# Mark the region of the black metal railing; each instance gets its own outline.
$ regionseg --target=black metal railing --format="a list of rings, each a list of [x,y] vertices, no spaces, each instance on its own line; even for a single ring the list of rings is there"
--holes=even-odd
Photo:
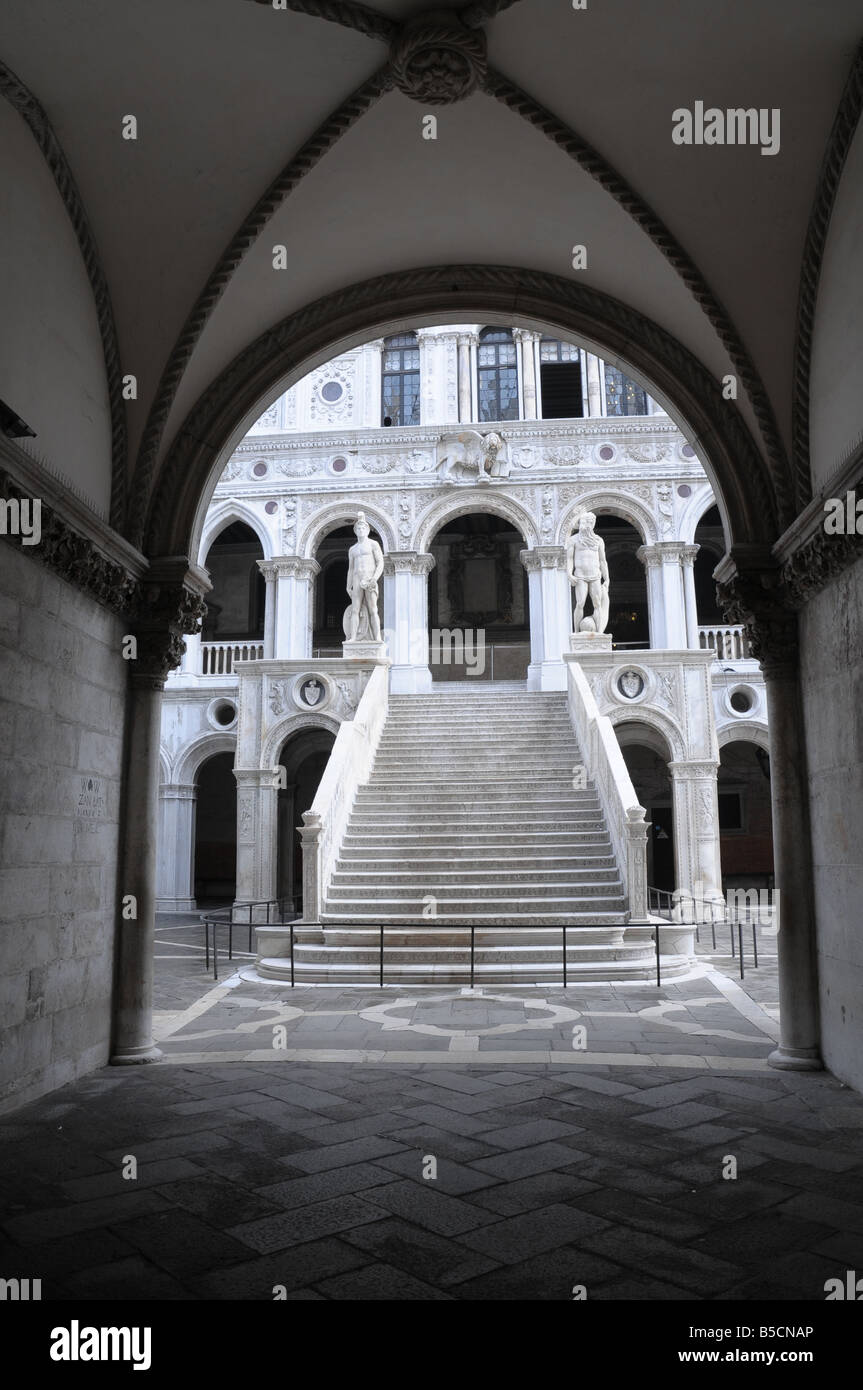
[[[648,907],[650,912],[674,925],[694,926],[696,941],[700,943],[700,931],[702,927],[710,927],[713,950],[717,949],[716,927],[728,926],[731,957],[738,959],[740,978],[745,978],[743,927],[751,927],[753,968],[759,967],[757,932],[758,926],[774,928],[771,910],[760,907],[754,909],[733,907],[724,900],[713,902],[691,894],[648,887]]]
[[[580,923],[561,924],[558,928],[535,926],[508,926],[498,925],[485,927],[439,918],[435,920],[438,931],[446,932],[463,932],[469,935],[469,955],[467,975],[471,989],[482,972],[477,962],[477,934],[491,933],[559,930],[561,943],[560,962],[561,983],[565,989],[569,985],[568,934],[581,931],[598,931],[606,928],[608,924]],[[328,919],[324,926],[327,931],[337,930],[342,933],[355,933],[359,936],[377,932],[378,986],[383,989],[385,981],[386,934],[394,932],[403,936],[420,935],[426,936],[436,928],[425,925],[379,923],[360,926],[355,923],[342,923]],[[295,947],[297,937],[302,935],[303,930],[312,930],[320,941],[321,924],[299,923],[295,919],[289,922],[290,968],[291,987],[296,984]],[[659,931],[655,924],[644,922],[629,922],[624,928],[636,926],[645,927],[654,926],[653,939],[656,944],[657,966],[657,982],[660,983],[659,964]],[[510,949],[502,943],[480,948],[486,951]],[[542,981],[551,985],[556,981]]]
[[[205,968],[209,970],[211,943],[212,938],[212,950],[214,979],[218,979],[218,928],[227,928],[228,948],[228,960],[233,959],[233,932],[235,927],[248,927],[248,953],[253,951],[253,931],[256,926],[269,925],[284,925],[297,919],[296,898],[283,897],[276,899],[237,902],[229,907],[214,910],[201,914],[201,921],[204,928]]]

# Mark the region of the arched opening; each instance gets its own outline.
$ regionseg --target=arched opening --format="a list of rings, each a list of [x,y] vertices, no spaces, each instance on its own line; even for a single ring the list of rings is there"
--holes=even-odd
[[[647,854],[648,882],[650,886],[671,893],[676,885],[675,836],[672,783],[668,765],[671,755],[661,735],[655,730],[637,722],[620,723],[615,728],[625,762],[641,805],[645,807],[651,826],[648,837]]]
[[[313,652],[315,656],[342,656],[342,644],[345,638],[344,622],[345,612],[350,605],[350,599],[346,587],[348,568],[348,550],[357,541],[352,525],[346,524],[337,527],[324,536],[317,546],[315,557],[320,567],[315,583],[313,631]],[[378,607],[382,631],[385,627],[384,604],[384,585],[381,579],[378,586]],[[372,527],[369,537],[385,550],[380,534]]]
[[[527,541],[510,521],[488,512],[471,512],[446,522],[436,533],[429,547],[436,564],[429,577],[429,663],[433,681],[474,679],[495,680],[524,680],[530,660],[530,612],[527,574],[520,560],[520,553]]]
[[[194,844],[194,893],[198,907],[232,902],[236,895],[237,790],[233,769],[235,758],[234,752],[220,752],[205,760],[198,769],[196,777],[196,802]]]
[[[765,748],[748,740],[734,739],[721,748],[718,775],[719,819],[723,888],[744,888],[771,889],[774,885],[774,867],[769,753]]]
[[[702,517],[695,531],[694,540],[699,547],[694,564],[694,576],[696,596],[696,605],[699,625],[721,624],[725,619],[716,601],[716,582],[713,577],[713,571],[725,553],[725,539],[719,509],[714,504]]]
[[[285,773],[285,786],[279,789],[277,807],[277,896],[284,901],[286,911],[302,912],[302,849],[299,828],[303,813],[310,809],[328,761],[336,737],[330,730],[322,728],[306,728],[290,736],[283,746],[278,761]]]
[[[214,586],[207,597],[207,609],[202,628],[203,641],[232,641],[264,638],[265,580],[256,562],[265,557],[260,541],[252,529],[245,522],[235,521],[228,524],[212,543],[205,561]]]
[[[644,540],[632,523],[618,516],[599,512],[597,516],[596,533],[604,540],[609,573],[609,591],[611,599],[607,629],[615,647],[637,649],[650,647],[648,594],[645,568],[636,553]],[[589,598],[584,612],[589,616],[590,603]]]

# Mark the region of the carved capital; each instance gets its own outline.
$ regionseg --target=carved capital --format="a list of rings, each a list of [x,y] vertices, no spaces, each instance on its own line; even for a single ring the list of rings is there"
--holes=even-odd
[[[278,574],[278,569],[276,561],[257,560],[257,566],[267,582],[273,582],[276,578]]]
[[[169,671],[179,665],[185,650],[184,636],[198,632],[206,610],[204,596],[211,585],[202,571],[189,569],[186,561],[154,561],[149,575],[142,585],[133,628],[137,643],[137,656],[132,668],[132,675],[136,683],[155,689],[161,688]]]
[[[796,673],[799,660],[798,622],[796,613],[790,606],[790,594],[782,587],[778,571],[774,570],[739,571],[716,585],[717,601],[728,623],[742,624],[753,656],[760,662],[766,679],[788,678]]]
[[[555,569],[566,570],[566,548],[561,546],[540,546],[532,549],[520,551],[520,561],[529,574],[544,569]]]
[[[320,566],[315,559],[297,556],[281,556],[272,561],[278,578],[290,577],[310,580],[320,573]]]
[[[404,573],[427,576],[435,566],[435,559],[431,554],[415,552],[390,552],[384,559],[384,574],[389,577],[399,573]]]

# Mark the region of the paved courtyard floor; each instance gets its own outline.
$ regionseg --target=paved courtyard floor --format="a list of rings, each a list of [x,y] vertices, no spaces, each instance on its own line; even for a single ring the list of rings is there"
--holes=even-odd
[[[580,1285],[589,1299],[824,1300],[824,1281],[863,1267],[863,1098],[829,1075],[778,1073],[765,1063],[777,1034],[775,943],[763,941],[759,969],[740,981],[735,960],[706,944],[690,977],[666,984],[581,985],[563,988],[290,988],[256,981],[250,957],[237,955],[217,984],[204,973],[198,922],[164,919],[157,934],[157,1027],[165,1061],[157,1066],[103,1070],[0,1120],[0,1255],[5,1274],[43,1279],[43,1299],[273,1299],[276,1287],[302,1300],[569,1300]]]

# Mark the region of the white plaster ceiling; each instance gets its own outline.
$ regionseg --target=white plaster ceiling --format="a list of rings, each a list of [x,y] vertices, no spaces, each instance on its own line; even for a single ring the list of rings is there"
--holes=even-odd
[[[79,185],[111,291],[124,370],[139,376],[140,400],[129,409],[130,445],[134,454],[159,377],[187,315],[220,254],[261,193],[317,125],[386,60],[385,44],[333,23],[240,0],[80,0],[64,5],[5,0],[0,55],[46,107]],[[752,0],[732,6],[676,0],[590,0],[587,11],[573,11],[567,0],[522,0],[486,23],[490,61],[593,144],[667,223],[727,309],[761,373],[787,445],[789,439],[794,319],[805,230],[821,158],[863,20],[859,0]],[[703,312],[648,238],[606,194],[543,136],[486,94],[438,111],[438,141],[419,138],[423,107],[394,92],[373,107],[291,194],[245,259],[197,345],[177,397],[163,446],[211,377],[266,327],[305,302],[369,276],[405,267],[472,261],[523,266],[576,276],[642,310],[674,333],[718,375],[729,370],[727,356]],[[671,143],[671,111],[699,100],[720,106],[780,107],[782,152],[767,158],[753,148],[682,148]],[[399,19],[426,7],[402,0],[374,0],[378,11]],[[568,252],[575,241],[588,244],[589,270],[572,272]],[[270,248],[279,241],[289,246],[290,270],[274,273]],[[121,140],[120,121],[129,112],[140,121],[138,142]]]

